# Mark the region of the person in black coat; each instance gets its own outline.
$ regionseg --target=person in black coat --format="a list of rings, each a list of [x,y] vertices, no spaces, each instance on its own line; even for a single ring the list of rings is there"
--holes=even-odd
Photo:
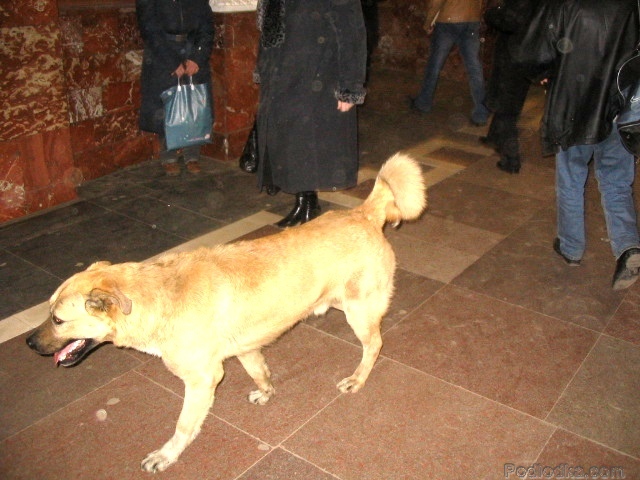
[[[527,26],[530,17],[537,0],[505,0],[498,5],[489,9],[485,13],[484,18],[487,25],[497,31],[497,35],[494,49],[493,68],[487,92],[486,105],[494,112],[487,136],[480,138],[481,142],[495,147],[501,158],[496,164],[499,169],[509,173],[519,173],[521,166],[517,123],[524,105],[531,83],[526,72],[515,64],[509,52],[509,43],[513,43],[517,33]]]
[[[260,188],[278,189],[296,196],[294,208],[277,226],[284,227],[306,222],[319,214],[317,190],[333,191],[355,186],[357,182],[358,162],[356,105],[364,102],[367,52],[366,34],[360,0],[261,0],[258,5],[258,23],[261,33],[256,74],[260,89],[260,100],[257,114],[258,164],[258,184]]]
[[[214,34],[212,12],[207,0],[136,0],[136,10],[138,25],[144,44],[143,60],[141,78],[141,92],[142,100],[139,119],[140,130],[159,134],[161,146],[160,159],[168,175],[179,175],[180,169],[177,163],[179,150],[167,151],[164,139],[164,108],[160,93],[177,84],[180,77],[185,82],[190,75],[195,84],[206,83],[210,85],[211,79],[209,60],[212,50]],[[187,169],[190,173],[199,173],[200,169],[198,162],[200,146],[182,149]]]

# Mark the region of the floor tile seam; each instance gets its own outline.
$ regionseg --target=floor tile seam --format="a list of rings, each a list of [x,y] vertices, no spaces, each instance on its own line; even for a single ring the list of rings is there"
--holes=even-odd
[[[553,428],[545,442],[541,445],[539,450],[535,458],[532,462],[532,464],[533,464],[540,461],[539,460],[541,456],[549,445],[553,436],[562,428],[558,426],[555,426],[555,428]]]
[[[604,330],[601,332],[597,332],[601,334],[602,338],[608,338],[614,340],[618,342],[622,342],[623,344],[627,345],[635,350],[636,350],[640,351],[640,344],[636,344],[631,341],[627,340],[623,338],[617,337],[608,333]]]
[[[310,465],[337,480],[341,480],[341,477],[340,477],[308,459],[303,457],[291,450],[282,445],[281,444],[278,448],[287,453]]]
[[[615,452],[615,453],[639,462],[640,462],[640,456],[636,456],[631,454],[627,452],[622,451],[610,445],[608,445],[597,440],[586,436],[577,432],[570,430],[558,424],[557,431],[562,431],[570,434],[580,438],[581,439],[597,445],[611,451]]]
[[[186,241],[190,240],[190,238],[181,236],[173,232],[164,229],[156,224],[150,224],[137,218],[131,216],[127,214],[120,210],[115,209],[102,206],[106,210],[111,213],[145,226],[158,231],[172,236],[178,239]],[[191,213],[195,213],[200,216],[204,216],[192,210],[189,210],[178,205],[173,204],[168,206],[178,208],[183,211],[187,211]],[[161,203],[166,203],[159,199],[153,198]],[[212,217],[206,217],[217,221],[221,221]]]
[[[32,422],[28,425],[3,439],[0,440],[0,445],[36,426],[62,411],[85,399],[99,390],[106,387],[133,371],[136,367],[124,372],[123,373],[112,378],[107,382],[100,385],[67,403],[57,409],[52,411]]]
[[[435,247],[442,248],[447,248],[458,251],[466,255],[473,256],[480,258],[495,248],[507,238],[509,234],[506,235],[501,233],[492,231],[479,227],[467,224],[457,220],[452,220],[446,217],[432,214],[428,211],[423,215],[430,215],[434,218],[455,225],[459,225],[465,228],[477,231],[477,235],[484,234],[489,237],[500,237],[497,243],[481,254],[465,251],[455,247],[448,243],[442,242],[427,241],[420,235],[405,233],[400,227],[389,232],[392,236],[398,236],[405,239],[411,239],[426,243]],[[398,255],[396,251],[396,256]]]
[[[283,448],[284,444],[295,436],[299,432],[311,422],[331,406],[335,404],[339,399],[347,395],[353,394],[355,393],[343,393],[338,390],[337,394],[323,406],[318,409],[311,415],[305,418],[303,422],[296,428],[291,431],[288,435],[279,442],[277,446]],[[374,372],[379,362],[375,362],[377,363],[374,365],[371,373]]]
[[[599,336],[603,334],[602,332],[574,322],[567,320],[515,303],[510,302],[492,295],[482,290],[475,290],[466,286],[460,285],[453,283],[459,277],[456,277],[449,283],[447,285],[474,293],[489,299],[498,301],[503,304],[529,312],[563,324],[582,329],[594,333],[598,336],[595,341],[594,345],[598,342]]]
[[[573,374],[557,397],[556,400],[550,409],[545,417],[545,420],[550,421],[549,418],[562,399],[564,398],[566,393],[569,389],[572,384],[582,370],[587,361],[591,356],[593,352],[603,336],[604,335],[599,331],[598,336],[593,344],[574,372]]]
[[[45,273],[57,279],[61,282],[65,280],[52,272],[46,269],[41,266],[34,263],[28,259],[21,256],[15,252],[9,251],[11,250],[6,250],[7,253],[13,257],[28,264],[30,266],[36,268],[36,269]],[[32,304],[31,306],[25,307],[22,311],[23,311],[34,306]],[[15,312],[14,315],[21,312]]]
[[[403,317],[388,328],[383,332],[381,332],[383,341],[383,348],[384,346],[384,340],[385,336],[397,329],[402,324],[415,312],[420,309],[420,308],[437,294],[443,290],[448,284],[443,282],[442,285],[438,288],[430,295],[426,297],[418,304],[404,315]],[[423,278],[428,278],[427,276]]]
[[[191,213],[198,216],[219,222],[223,224],[229,223],[225,219],[201,213],[200,211],[175,203],[169,203],[161,197],[164,191],[158,191],[158,197],[147,193],[131,199],[129,201],[134,201],[140,198],[147,198],[158,202],[172,208],[175,208],[182,211]],[[140,220],[125,214],[120,210],[102,205],[91,200],[92,203],[108,210],[134,220],[140,221]],[[173,233],[168,231],[164,230],[168,233]],[[246,216],[252,215],[251,213]]]
[[[346,394],[338,391],[337,392],[334,397],[326,402],[327,403],[314,411],[316,412],[305,418],[303,422],[295,428],[283,438],[276,443],[271,443],[245,430],[231,421],[214,412],[215,406],[215,400],[210,410],[209,414],[235,429],[268,446],[273,450],[277,448],[284,448],[284,444],[295,435],[310,422],[323,412],[325,410]]]
[[[552,429],[552,430],[560,427],[544,418],[537,417],[534,415],[525,411],[520,410],[514,407],[474,391],[433,374],[422,370],[409,364],[404,363],[391,357],[381,355],[380,357],[402,367],[407,368],[418,374],[442,383],[454,388],[462,392],[467,393],[477,398],[487,401],[492,404],[508,410],[515,414],[522,415],[543,425]]]
[[[151,359],[147,360],[149,361],[143,362],[141,360],[141,364],[131,369],[127,373],[131,372],[137,375],[148,382],[157,386],[176,397],[180,399],[184,400],[184,396],[157,380],[150,376],[149,376],[138,370],[140,368],[147,364]],[[163,364],[164,367],[164,361]]]
[[[601,333],[607,336],[615,339],[620,340],[631,345],[635,347],[640,348],[640,344],[633,343],[632,341],[623,338],[617,337],[607,332],[609,326],[613,324],[615,318],[625,302],[628,296],[633,295],[633,293],[628,288],[622,299],[610,316],[603,328]]]

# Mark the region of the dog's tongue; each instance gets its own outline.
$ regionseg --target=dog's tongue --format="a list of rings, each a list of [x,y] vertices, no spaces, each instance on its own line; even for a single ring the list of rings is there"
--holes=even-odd
[[[76,340],[68,345],[58,352],[54,353],[54,361],[56,366],[61,362],[65,360],[69,354],[83,344],[85,340]]]

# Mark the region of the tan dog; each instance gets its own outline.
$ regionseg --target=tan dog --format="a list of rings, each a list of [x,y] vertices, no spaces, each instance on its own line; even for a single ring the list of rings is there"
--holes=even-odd
[[[55,363],[67,366],[77,363],[96,345],[106,342],[160,356],[169,370],[185,382],[184,404],[173,437],[160,449],[149,454],[141,463],[142,469],[151,472],[162,471],[172,464],[197,435],[213,401],[215,389],[223,376],[223,360],[236,355],[259,388],[248,396],[252,403],[264,405],[275,392],[261,349],[310,314],[324,314],[331,306],[343,310],[347,320],[363,346],[362,360],[355,372],[336,385],[343,392],[356,392],[363,386],[378,356],[382,343],[379,326],[392,296],[396,256],[383,234],[384,223],[418,218],[426,206],[426,193],[420,166],[408,157],[397,153],[383,165],[371,193],[361,206],[350,210],[330,211],[310,222],[267,237],[181,253],[167,254],[153,262],[112,264],[101,261],[66,280],[50,298],[50,317],[28,337],[27,344],[41,355],[53,354]]]

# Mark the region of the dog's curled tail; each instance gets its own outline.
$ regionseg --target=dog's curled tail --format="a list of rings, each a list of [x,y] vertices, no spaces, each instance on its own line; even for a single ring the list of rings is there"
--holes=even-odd
[[[413,220],[419,217],[427,205],[427,198],[426,189],[420,165],[407,154],[397,153],[386,161],[379,171],[373,190],[362,206],[366,214],[381,227],[388,222],[397,227],[402,220]]]

